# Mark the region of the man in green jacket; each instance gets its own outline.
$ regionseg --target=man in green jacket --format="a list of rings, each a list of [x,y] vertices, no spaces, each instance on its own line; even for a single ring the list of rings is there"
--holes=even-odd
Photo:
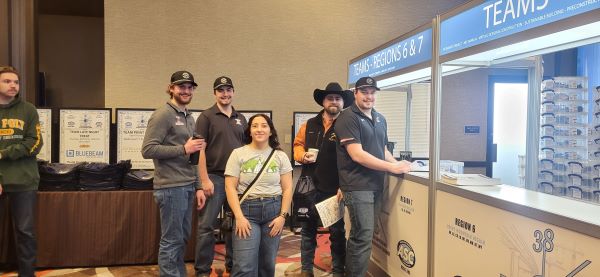
[[[0,223],[4,222],[4,213],[5,201],[8,201],[13,221],[17,247],[18,269],[18,276],[34,276],[36,257],[36,245],[34,221],[34,214],[38,185],[40,180],[36,159],[42,145],[42,141],[37,110],[33,105],[19,98],[19,74],[13,67],[0,67]]]

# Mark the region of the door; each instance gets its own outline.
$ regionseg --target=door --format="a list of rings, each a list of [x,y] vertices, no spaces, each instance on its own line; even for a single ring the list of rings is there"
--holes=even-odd
[[[524,186],[525,168],[526,136],[528,85],[526,76],[492,76],[489,83],[490,91],[488,107],[488,118],[487,159],[488,165],[491,163],[491,168],[488,166],[487,175],[496,178],[500,178],[503,183],[511,185]]]

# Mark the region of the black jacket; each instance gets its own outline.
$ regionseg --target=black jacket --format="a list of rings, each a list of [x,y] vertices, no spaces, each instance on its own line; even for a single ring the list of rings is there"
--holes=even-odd
[[[331,194],[335,194],[339,187],[339,183],[336,153],[336,137],[334,129],[335,121],[326,133],[324,130],[323,121],[323,110],[318,115],[312,118],[307,121],[305,139],[305,151],[309,148],[318,148],[319,152],[315,163],[303,165],[301,176],[312,176],[315,183],[315,187],[321,192]]]

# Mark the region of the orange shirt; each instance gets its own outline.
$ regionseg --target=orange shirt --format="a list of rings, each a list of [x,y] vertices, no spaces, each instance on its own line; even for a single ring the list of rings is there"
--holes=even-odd
[[[301,126],[299,131],[294,140],[293,146],[294,160],[301,163],[306,152],[305,150],[306,136],[306,127],[307,123],[305,121]],[[323,116],[323,124],[324,128],[323,137],[327,133],[328,129],[333,125],[333,119],[326,118],[326,116]]]

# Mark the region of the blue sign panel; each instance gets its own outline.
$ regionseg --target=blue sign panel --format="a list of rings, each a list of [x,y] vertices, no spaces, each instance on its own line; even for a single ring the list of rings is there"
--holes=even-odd
[[[417,64],[431,60],[432,54],[432,28],[426,30],[399,42],[394,43],[390,46],[375,53],[359,60],[349,65],[348,83],[355,83],[360,77],[369,76],[373,77],[378,76],[405,68]]]
[[[481,4],[441,22],[440,54],[443,55],[457,51],[530,29],[600,8],[600,0],[491,0]]]
[[[467,134],[479,134],[480,132],[480,126],[473,126],[465,125],[464,128],[464,133]]]

